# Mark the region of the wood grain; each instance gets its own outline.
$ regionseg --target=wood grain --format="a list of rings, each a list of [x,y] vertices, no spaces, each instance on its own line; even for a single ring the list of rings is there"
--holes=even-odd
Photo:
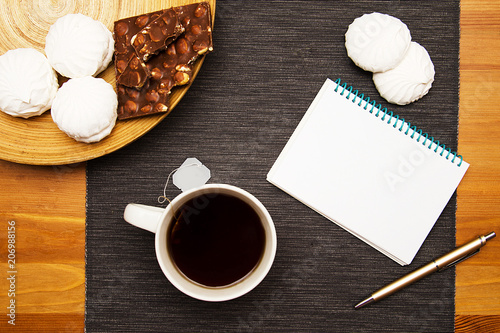
[[[500,316],[471,315],[457,315],[455,325],[456,332],[498,332],[498,323]]]
[[[168,112],[130,120],[118,121],[111,134],[97,143],[89,144],[78,142],[69,137],[59,129],[52,119],[49,110],[40,116],[27,119],[10,116],[0,111],[0,127],[4,131],[0,137],[0,158],[18,163],[42,165],[58,165],[86,161],[112,152],[134,141],[149,131],[166,117],[180,101],[192,83],[172,89],[169,103],[170,107]],[[107,1],[103,0],[31,1],[6,0],[0,8],[0,26],[4,27],[0,36],[0,55],[8,50],[23,47],[33,47],[43,53],[46,35],[51,25],[60,17],[68,13],[79,12],[100,21],[112,31],[114,20],[170,7],[175,5],[199,2],[199,0],[175,0],[145,1],[121,0]],[[112,63],[105,71],[98,75],[116,88],[115,73]],[[195,62],[193,69],[193,80],[201,68],[204,56]],[[210,0],[213,13],[215,12],[215,0]]]
[[[16,324],[15,328],[20,332],[27,332],[31,330],[39,332],[68,332],[83,331],[85,291],[85,197],[86,193],[85,172],[85,163],[61,166],[47,167],[20,165],[0,160],[0,224],[2,228],[0,235],[0,268],[2,272],[0,300],[2,317],[0,321],[0,332],[6,332],[13,327],[6,322],[6,305],[10,300],[6,292],[9,288],[5,275],[8,270],[7,263],[7,221],[15,221],[16,233]]]
[[[24,305],[19,308],[17,330],[21,332],[82,332],[84,325],[84,285],[85,163],[52,167],[28,166],[0,161],[0,226],[6,231],[7,221],[14,219],[18,222],[19,260],[19,288]],[[492,231],[500,232],[500,116],[497,99],[500,86],[500,3],[496,1],[463,0],[461,6],[461,61],[459,151],[471,165],[458,190],[457,227],[457,245],[477,235]],[[456,332],[500,332],[500,235],[481,250],[480,254],[457,266],[456,295]],[[4,270],[6,251],[6,232],[0,232],[0,269]],[[4,316],[7,298],[4,293],[6,286],[6,279],[0,279],[0,303],[3,309],[0,313]],[[6,331],[6,322],[3,318],[0,322],[0,331]],[[0,45],[7,42],[0,35]],[[56,4],[64,2],[51,1]]]
[[[500,236],[500,114],[498,110],[498,92],[500,88],[500,3],[496,1],[465,0],[461,2],[460,95],[459,136],[459,151],[471,165],[458,190],[457,221],[457,244],[463,243],[476,235],[494,231]],[[480,254],[456,266],[456,332],[500,332],[500,237],[497,237],[481,250]]]

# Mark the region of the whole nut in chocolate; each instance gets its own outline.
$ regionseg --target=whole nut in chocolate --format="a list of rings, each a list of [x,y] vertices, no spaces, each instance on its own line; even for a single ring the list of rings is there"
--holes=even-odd
[[[209,3],[202,2],[167,9],[116,21],[114,26],[115,40],[115,71],[117,78],[118,104],[118,119],[124,119],[168,111],[168,97],[173,87],[188,84],[192,77],[192,64],[201,55],[213,50],[211,25],[212,21]]]

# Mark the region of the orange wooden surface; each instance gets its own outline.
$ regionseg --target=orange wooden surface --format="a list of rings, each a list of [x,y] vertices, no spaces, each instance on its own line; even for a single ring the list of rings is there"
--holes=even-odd
[[[0,332],[83,332],[85,289],[85,163],[63,166],[41,167],[15,164],[8,162],[0,161],[0,262],[1,277],[0,284],[0,301],[1,307]],[[11,298],[6,291],[11,289],[7,279],[9,270],[7,258],[8,230],[8,221],[15,221],[15,275],[15,326],[8,324],[7,309]]]
[[[457,243],[463,243],[472,236],[493,231],[499,236],[482,249],[480,254],[456,266],[456,332],[500,332],[500,111],[498,104],[500,92],[500,1],[486,1],[466,0],[461,3],[461,30],[460,73],[461,77],[459,127],[459,151],[471,165],[458,190],[457,225]]]
[[[500,97],[500,1],[463,0],[461,7],[461,22],[459,151],[471,165],[458,190],[457,227],[457,245],[477,235],[495,230],[499,236],[482,249],[480,254],[457,266],[456,293],[456,332],[500,332],[500,110],[499,104]],[[7,263],[8,221],[16,221],[16,321],[15,332],[82,332],[84,328],[85,270],[84,246],[85,238],[85,163],[64,166],[44,167],[21,165],[0,161],[0,239],[0,268],[4,273],[9,270]],[[0,332],[13,327],[6,322],[10,319],[5,315],[9,300],[7,293],[9,286],[8,280],[3,277],[0,281]]]

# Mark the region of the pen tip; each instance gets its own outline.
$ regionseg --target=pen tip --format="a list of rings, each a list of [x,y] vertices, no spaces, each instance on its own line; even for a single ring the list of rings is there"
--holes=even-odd
[[[495,237],[496,236],[495,232],[493,232],[489,233],[489,234],[485,236],[485,238],[487,241]]]
[[[358,309],[371,303],[374,301],[373,297],[370,297],[366,299],[356,305],[355,304],[355,309]]]

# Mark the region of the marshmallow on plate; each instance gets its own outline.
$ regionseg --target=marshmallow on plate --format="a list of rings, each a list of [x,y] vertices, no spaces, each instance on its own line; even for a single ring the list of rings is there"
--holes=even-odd
[[[51,112],[53,120],[62,131],[75,140],[87,143],[96,142],[109,135],[115,124],[117,116],[117,96],[112,86],[103,79],[87,76],[87,77],[71,79],[62,85],[54,99]]]
[[[56,73],[50,65],[46,57],[40,52],[31,48],[21,48],[8,51],[0,57],[0,110],[12,116],[26,118],[40,115],[50,108],[58,88],[58,82]]]
[[[63,76],[70,78],[75,78],[87,76],[95,76],[104,70],[108,66],[112,59],[114,50],[114,40],[112,34],[102,23],[82,14],[67,14],[56,21],[50,28],[46,38],[45,52],[50,63],[55,70]]]

